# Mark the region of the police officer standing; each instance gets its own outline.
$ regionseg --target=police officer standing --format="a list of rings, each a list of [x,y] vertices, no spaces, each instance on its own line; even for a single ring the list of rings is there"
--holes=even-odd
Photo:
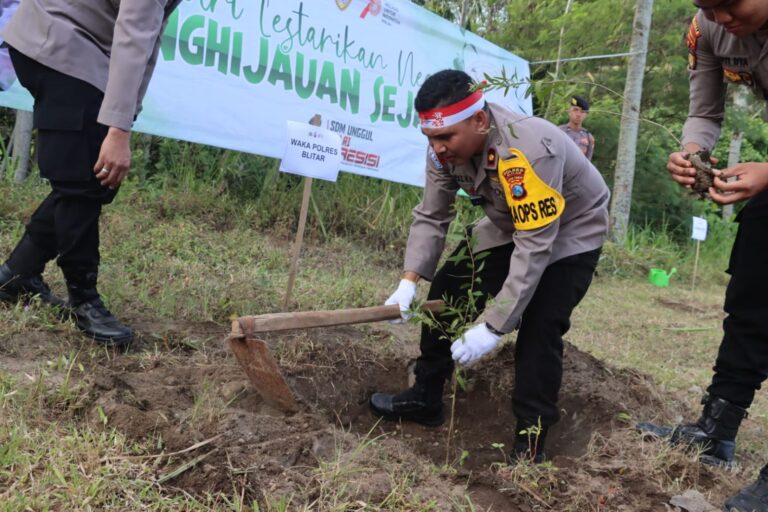
[[[49,180],[52,190],[31,217],[23,236],[0,270],[0,299],[12,303],[27,295],[38,295],[45,303],[61,304],[40,277],[47,262],[55,258],[65,277],[71,309],[77,325],[86,335],[108,345],[125,345],[133,339],[133,331],[118,321],[105,307],[96,288],[99,265],[99,219],[103,205],[111,202],[130,168],[130,131],[155,66],[164,22],[181,0],[88,1],[84,0],[23,0],[2,34],[9,47],[12,61],[21,84],[30,91],[34,99],[34,126],[38,129],[37,150],[40,174]]]
[[[590,108],[589,102],[583,97],[575,94],[571,99],[568,111],[569,122],[558,127],[565,132],[582,151],[589,160],[591,161],[595,145],[595,141],[593,136],[587,129],[583,127],[583,123],[587,116]]]
[[[768,374],[768,296],[765,292],[768,273],[768,162],[745,162],[720,171],[708,193],[716,203],[727,204],[749,200],[736,219],[739,225],[728,268],[731,277],[726,291],[724,308],[727,316],[723,323],[724,333],[715,365],[713,379],[703,400],[703,410],[697,422],[679,425],[672,434],[672,441],[690,443],[702,448],[705,461],[730,464],[734,458],[736,433],[757,391]],[[768,65],[763,57],[768,48],[768,3],[760,0],[695,0],[695,4],[699,9],[690,26],[686,39],[689,55],[690,93],[689,114],[683,128],[683,151],[670,154],[667,167],[673,179],[685,187],[693,186],[695,172],[686,158],[687,154],[703,149],[711,150],[718,139],[723,118],[727,83],[750,87],[760,98],[768,98]],[[725,510],[744,512],[768,510],[768,465],[762,469],[758,480],[727,501]]]
[[[429,77],[419,90],[415,103],[429,145],[426,166],[426,182],[422,202],[415,208],[406,249],[404,271],[399,286],[386,304],[398,304],[406,320],[420,278],[432,281],[427,299],[444,299],[454,307],[466,308],[471,322],[484,310],[488,297],[496,297],[483,319],[455,340],[443,336],[454,318],[449,311],[438,316],[436,328],[423,325],[414,386],[397,394],[374,393],[369,400],[373,411],[387,419],[404,419],[435,427],[444,421],[442,396],[444,384],[451,376],[455,362],[468,365],[495,348],[505,334],[519,329],[515,350],[515,387],[511,402],[518,422],[513,456],[543,461],[542,450],[547,429],[559,419],[557,403],[562,374],[563,336],[570,328],[570,315],[589,287],[607,231],[609,190],[599,172],[557,127],[542,119],[520,115],[485,100],[482,91],[472,91],[471,77],[462,71],[444,70]],[[471,239],[477,243],[462,242],[438,273],[434,272],[444,247],[447,229],[455,215],[454,204],[458,189],[463,189],[487,215],[473,227]],[[535,444],[519,432],[533,428],[538,432]],[[479,292],[470,305],[467,300],[469,287]],[[473,264],[476,256],[485,251],[488,255]]]

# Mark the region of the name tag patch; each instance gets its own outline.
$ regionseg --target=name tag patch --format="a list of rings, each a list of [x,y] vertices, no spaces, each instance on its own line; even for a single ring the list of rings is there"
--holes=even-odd
[[[561,194],[538,177],[523,153],[516,149],[510,148],[510,158],[499,162],[498,170],[500,181],[503,187],[506,200],[511,212],[514,225],[517,230],[531,230],[546,226],[561,216],[565,205],[565,201]]]
[[[751,87],[755,83],[751,73],[748,72],[726,67],[723,67],[723,71],[724,79],[728,82],[736,84],[743,84]]]

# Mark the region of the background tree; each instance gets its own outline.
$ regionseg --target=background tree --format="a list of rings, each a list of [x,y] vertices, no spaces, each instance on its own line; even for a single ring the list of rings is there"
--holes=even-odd
[[[610,213],[611,234],[614,240],[623,241],[627,232],[632,199],[632,192],[635,170],[635,157],[637,150],[639,119],[648,42],[652,19],[653,0],[639,0],[636,5],[626,83],[625,85],[617,153],[617,162]]]
[[[567,122],[567,100],[571,94],[582,94],[591,100],[592,106],[586,125],[597,139],[593,162],[603,174],[610,187],[614,188],[622,107],[628,61],[628,56],[594,59],[586,57],[629,53],[636,1],[631,0],[572,0],[569,12],[564,13],[568,0],[470,0],[467,24],[473,31],[531,62],[534,112],[542,117],[549,108],[548,119],[557,124]],[[654,57],[645,61],[642,98],[639,106],[641,114],[634,164],[629,224],[672,229],[681,239],[689,237],[691,215],[712,211],[711,204],[690,200],[668,176],[665,166],[668,154],[679,149],[677,141],[688,110],[687,52],[682,39],[696,10],[689,0],[667,0],[653,4],[653,21],[648,42],[648,54]],[[749,94],[751,114],[740,121],[745,126],[742,157],[765,160],[768,153],[765,125],[754,114],[754,101]],[[453,21],[458,19],[463,0],[427,0],[420,3]],[[726,117],[721,141],[714,154],[725,164],[732,128],[739,123],[729,111]],[[562,60],[557,81],[553,78],[561,29],[563,34]]]
[[[30,159],[32,139],[33,121],[33,117],[32,112],[21,110],[17,110],[16,116],[15,126],[13,130],[13,136],[11,158],[15,165],[15,172],[14,179],[16,183],[21,183],[26,179],[30,171]]]

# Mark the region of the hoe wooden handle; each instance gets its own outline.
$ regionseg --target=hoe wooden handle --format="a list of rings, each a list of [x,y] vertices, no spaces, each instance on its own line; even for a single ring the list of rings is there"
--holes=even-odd
[[[394,305],[335,310],[279,313],[240,317],[232,322],[232,337],[241,337],[258,333],[332,326],[390,320],[396,319],[400,317],[399,305]],[[434,300],[424,303],[423,310],[433,312],[441,312],[445,303],[441,300]]]

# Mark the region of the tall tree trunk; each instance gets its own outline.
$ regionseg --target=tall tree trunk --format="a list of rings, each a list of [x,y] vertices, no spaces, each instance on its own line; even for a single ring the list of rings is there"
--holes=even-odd
[[[740,155],[743,137],[743,132],[737,122],[732,135],[729,150],[727,166],[731,167],[739,163],[740,159]],[[745,114],[747,103],[747,91],[745,87],[737,86],[734,91],[733,100],[733,107],[738,117]],[[734,209],[733,203],[722,207],[722,218],[727,220],[733,215]]]
[[[12,160],[16,163],[15,182],[20,183],[24,181],[29,174],[33,119],[31,112],[21,110],[17,110],[13,141],[13,148],[11,156]]]
[[[617,242],[623,242],[627,233],[630,213],[636,154],[641,98],[649,36],[651,27],[653,0],[638,0],[633,25],[628,71],[625,86],[621,123],[617,151],[617,160],[610,216],[611,238]]]
[[[467,20],[469,12],[470,0],[463,0],[461,9],[459,26],[462,28],[466,28]]]

